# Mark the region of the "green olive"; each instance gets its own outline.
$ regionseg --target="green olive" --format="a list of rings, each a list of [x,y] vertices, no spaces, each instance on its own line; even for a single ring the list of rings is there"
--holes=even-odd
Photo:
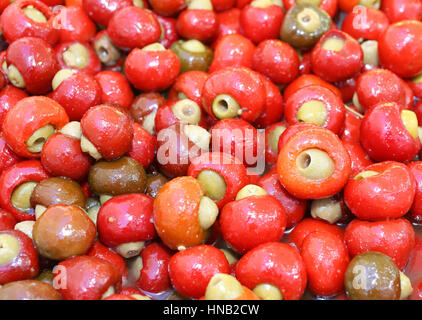
[[[348,297],[353,300],[398,300],[401,294],[400,271],[396,265],[390,257],[380,252],[370,251],[358,255],[353,258],[349,264],[345,274],[345,286]]]
[[[316,7],[309,4],[299,5],[297,4],[289,9],[285,17],[281,30],[281,39],[296,48],[309,48],[316,44],[321,37],[331,28],[332,21],[329,15],[324,11]]]
[[[178,56],[181,66],[181,73],[194,70],[202,71],[206,72],[213,59],[213,51],[207,46],[197,40],[189,40],[187,41],[181,40],[174,42],[170,49]]]
[[[122,194],[133,193],[144,193],[147,182],[147,177],[144,169],[135,159],[128,157],[124,157],[113,161],[99,161],[91,167],[88,177],[88,181],[91,191],[98,195],[110,195],[114,196]]]

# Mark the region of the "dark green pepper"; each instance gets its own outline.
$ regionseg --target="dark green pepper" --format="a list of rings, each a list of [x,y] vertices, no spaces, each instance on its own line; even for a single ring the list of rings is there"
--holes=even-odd
[[[308,4],[302,5],[297,4],[289,9],[285,17],[281,30],[281,39],[296,48],[309,48],[315,45],[318,41],[331,27],[332,21],[329,15],[324,11],[314,6]]]

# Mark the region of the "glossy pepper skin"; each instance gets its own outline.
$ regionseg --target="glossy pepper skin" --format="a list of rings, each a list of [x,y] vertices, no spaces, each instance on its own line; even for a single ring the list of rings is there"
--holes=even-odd
[[[36,37],[44,40],[51,45],[55,45],[59,39],[59,33],[54,24],[54,15],[51,9],[47,5],[40,1],[34,0],[24,0],[22,1],[15,1],[8,6],[1,15],[0,22],[0,28],[5,39],[10,43],[24,37]],[[44,15],[46,22],[38,22],[28,17],[22,9],[27,8],[25,7],[32,6]]]
[[[212,62],[209,68],[209,72],[212,73],[227,67],[243,67],[252,68],[252,61],[255,49],[255,45],[253,44],[251,40],[240,34],[229,34],[224,36],[215,44],[214,57]]]
[[[46,171],[50,173],[53,176],[64,176],[81,182],[87,175],[92,162],[92,158],[81,150],[80,140],[70,136],[65,135],[61,133],[56,133],[49,138],[44,145],[41,154],[41,162]]]
[[[299,198],[306,199],[317,199],[331,196],[339,192],[345,185],[350,174],[351,166],[349,155],[336,135],[327,129],[319,128],[312,128],[297,133],[292,136],[280,150],[277,166],[277,171],[281,182],[288,192]],[[325,151],[334,162],[334,170],[331,176],[323,180],[314,180],[308,179],[297,171],[296,166],[296,158],[303,151],[312,148],[316,148]]]
[[[205,81],[208,79],[209,75],[208,73],[202,71],[198,71],[189,71],[179,75],[173,84],[168,93],[168,99],[173,100],[180,99],[184,95],[189,99],[195,101],[202,109],[202,91]]]
[[[302,52],[302,50],[299,55],[300,62],[299,69],[299,74],[302,75],[307,75],[312,73],[311,66],[311,62],[310,58],[311,56],[311,52],[309,51]]]
[[[255,72],[247,68],[233,68],[229,67],[212,73],[205,83],[203,89],[203,107],[210,116],[215,119],[217,118],[213,112],[212,107],[214,100],[218,95],[223,94],[229,95],[235,99],[241,107],[241,111],[240,118],[246,121],[251,122],[255,121],[261,114],[265,103],[266,93],[265,87],[260,78]]]
[[[363,51],[358,41],[353,38],[346,33],[338,30],[331,30],[323,35],[312,50],[311,57],[312,71],[318,76],[324,80],[330,82],[334,82],[344,80],[352,77],[358,73],[363,66]],[[327,49],[324,48],[324,42],[331,38],[340,39],[344,42],[342,47],[339,51]]]
[[[122,278],[128,278],[128,271],[125,260],[118,254],[111,249],[102,244],[99,240],[96,240],[87,254],[87,255],[105,260],[112,264],[120,273]]]
[[[395,102],[404,107],[406,102],[405,97],[406,93],[400,78],[391,71],[383,69],[375,69],[363,73],[358,77],[356,87],[356,92],[361,108],[365,111],[370,109],[379,103]]]
[[[213,44],[218,43],[219,40],[226,35],[233,34],[240,34],[240,16],[241,10],[237,8],[234,8],[218,13],[217,16],[219,23],[219,27],[217,33],[216,39]]]
[[[7,62],[5,60],[6,58],[7,46],[4,51],[0,52],[0,61],[2,65],[2,67],[0,71],[1,73],[1,82],[2,88],[9,83],[9,80],[7,74],[8,71],[4,68],[3,69],[3,64]]]
[[[62,284],[58,290],[64,300],[100,300],[105,292],[112,286],[118,291],[120,289],[122,280],[120,273],[112,264],[107,261],[100,258],[88,256],[84,255],[68,259],[59,263],[54,272],[54,279],[58,284]],[[66,286],[63,285],[64,278],[64,270],[66,270]]]
[[[30,181],[39,182],[50,177],[49,175],[42,166],[40,161],[36,160],[28,160],[26,161],[22,161],[12,166],[3,172],[0,177],[0,204],[2,208],[12,213],[18,221],[35,220],[33,209],[28,212],[23,212],[18,210],[11,204],[10,199],[14,189],[22,183]]]
[[[395,73],[399,76],[405,78],[412,77],[418,74],[422,71],[422,22],[413,20],[407,20],[391,24],[381,36],[378,41],[378,51],[380,64],[384,67]],[[410,37],[413,41],[407,41]],[[399,46],[396,44],[402,44]]]
[[[59,42],[68,42],[72,41],[87,42],[91,41],[94,37],[96,33],[96,26],[92,20],[88,16],[82,8],[73,6],[71,7],[64,7],[57,13],[53,19],[54,26],[59,30]]]
[[[156,14],[155,16],[159,23],[162,29],[161,31],[161,35],[159,41],[166,49],[169,49],[173,43],[179,40],[179,36],[177,32],[177,28],[176,26],[177,20],[174,18],[169,17],[165,17]]]
[[[82,0],[65,0],[66,7],[67,6],[75,6],[80,7],[84,6],[82,4]]]
[[[244,35],[256,44],[268,39],[274,39],[278,38],[284,17],[284,12],[282,7],[276,4],[272,4],[265,7],[256,7],[252,5],[246,5],[242,10],[240,16],[240,27]]]
[[[404,109],[408,109],[408,110],[413,108],[415,95],[409,83],[410,82],[404,81],[404,80],[400,78],[402,84],[404,88],[405,94],[405,100]]]
[[[52,6],[64,5],[65,0],[40,0],[44,3],[49,6],[54,7]]]
[[[381,2],[381,9],[386,15],[391,23],[393,23],[404,20],[417,20],[422,21],[422,2],[415,0],[401,0],[395,1],[389,0],[385,0]]]
[[[283,131],[279,138],[278,145],[278,149],[277,158],[278,160],[278,154],[279,152],[289,139],[295,134],[303,130],[319,128],[319,126],[313,123],[307,122],[300,122],[289,126],[287,126],[286,130]]]
[[[8,81],[7,76],[5,70],[2,70],[0,78],[0,88],[2,89],[6,86]],[[3,56],[4,58],[4,53]]]
[[[302,199],[298,199],[287,192],[280,182],[277,173],[276,168],[272,168],[266,175],[264,175],[258,180],[257,185],[265,189],[267,193],[277,199],[284,209],[286,217],[286,230],[289,230],[302,220],[305,214],[307,207],[307,201]]]
[[[221,11],[225,11],[231,9],[235,4],[236,0],[211,0],[214,10],[218,12]]]
[[[411,253],[415,245],[415,233],[413,228],[409,221],[405,219],[386,220],[374,222],[362,221],[356,219],[349,223],[345,231],[344,238],[346,244],[351,258],[361,253],[369,251],[378,251],[391,257],[399,269],[403,270],[407,264]]]
[[[409,81],[406,82],[414,94],[414,96],[420,99],[421,99],[422,95],[422,83],[418,77],[416,77]],[[421,104],[420,101],[415,105],[415,110],[419,105],[419,109]]]
[[[234,200],[239,190],[249,183],[249,178],[245,166],[238,160],[234,157],[226,153],[224,153],[213,151],[214,152],[205,153],[194,159],[190,165],[188,171],[188,175],[196,178],[204,170],[212,170],[222,176],[226,185],[226,191],[222,199],[218,200],[216,203],[219,208],[223,208],[225,204]]]
[[[302,247],[303,243],[307,236],[315,232],[319,232],[330,233],[335,236],[342,240],[343,240],[343,230],[339,226],[330,224],[328,222],[311,218],[306,218],[299,222],[289,235],[288,239],[288,243],[296,247],[300,251]]]
[[[408,166],[415,180],[416,184],[416,191],[415,195],[410,212],[410,217],[412,221],[419,223],[422,221],[422,162],[420,161],[416,161],[409,163]]]
[[[6,7],[10,4],[10,0],[1,0],[0,3],[0,13],[2,13]]]
[[[377,40],[384,31],[388,28],[389,24],[388,18],[383,11],[370,7],[358,6],[346,16],[342,25],[341,30],[348,34],[356,39],[362,38],[369,40]],[[366,21],[366,23],[358,23],[363,21]]]
[[[360,128],[362,120],[360,115],[356,110],[356,109],[352,107],[351,109],[346,109],[345,116],[345,120],[343,124],[343,128],[339,134],[340,139],[344,142],[357,143],[361,142],[360,141]]]
[[[233,201],[225,205],[221,212],[219,222],[220,220],[221,232],[223,237],[229,246],[241,254],[243,254],[263,243],[279,241],[283,236],[286,226],[286,214],[281,204],[273,197],[269,195],[251,196],[238,200]]]
[[[388,160],[402,162],[408,162],[414,159],[420,150],[421,146],[419,138],[412,135],[406,127],[401,117],[400,106],[396,103],[380,103],[367,112],[363,118],[360,130],[360,141],[362,146],[371,158],[376,161],[386,161]]]
[[[156,242],[152,242],[143,249],[140,255],[143,266],[140,272],[140,276],[135,283],[138,288],[147,292],[158,293],[169,290],[171,286],[169,274],[169,263],[172,256],[172,252],[167,247],[160,243]]]
[[[48,43],[38,38],[30,37],[25,37],[17,40],[10,44],[6,52],[6,60],[7,66],[14,65],[20,73],[25,83],[25,88],[28,93],[35,95],[45,94],[51,90],[51,83],[54,76],[59,70],[59,66],[53,50]]]
[[[125,70],[127,78],[132,85],[139,90],[148,92],[165,90],[173,84],[179,73],[180,69],[180,63],[176,55],[171,50],[155,51],[145,51],[136,48],[131,51],[126,60],[125,65]]]
[[[223,119],[216,123],[211,130],[212,142],[211,142],[213,151],[217,151],[229,153],[242,162],[247,167],[253,167],[257,162],[262,150],[257,150],[264,143],[263,138],[251,124],[241,119]]]
[[[200,245],[181,251],[172,256],[169,263],[169,275],[172,284],[179,293],[188,297],[197,299],[204,296],[208,283],[213,276],[218,273],[224,273],[228,274],[230,271],[229,264],[223,252],[215,247],[207,245]],[[193,281],[186,281],[187,278],[191,279]]]
[[[322,86],[307,86],[293,93],[286,101],[285,106],[285,120],[291,125],[299,122],[298,115],[299,108],[300,108],[306,103],[310,101],[319,101],[324,104],[326,115],[326,119],[321,127],[332,131],[337,134],[341,129],[344,123],[345,113],[344,105],[342,100],[330,90]]]
[[[359,142],[351,142],[343,141],[343,145],[348,152],[349,155],[351,160],[351,172],[350,177],[354,177],[359,173],[363,171],[367,167],[373,163],[370,158],[368,154],[364,150]]]
[[[17,221],[11,213],[5,210],[1,209],[0,210],[0,231],[7,230],[13,230],[15,225],[16,225]]]
[[[344,80],[337,82],[336,81],[336,85],[340,91],[344,103],[350,103],[352,100],[356,89],[356,85],[357,79],[360,74],[361,73],[357,73],[354,77]]]
[[[58,130],[68,123],[69,119],[63,107],[53,100],[43,96],[31,96],[23,99],[16,103],[12,110],[9,110],[4,119],[3,126],[3,132],[5,140],[14,152],[21,157],[30,158],[39,158],[42,153],[33,153],[28,150],[27,141],[33,134],[37,130],[47,125],[51,125],[57,130]]]
[[[118,107],[107,105],[99,105],[89,109],[81,120],[81,126],[83,135],[93,144],[104,159],[111,160],[118,158],[127,152],[131,146],[133,135],[133,130],[131,125],[131,121],[128,115]]]
[[[4,138],[3,133],[0,133],[0,173],[2,172],[13,165],[23,160],[22,159],[22,158],[17,155],[17,154],[13,152],[7,144],[5,139]]]
[[[200,227],[198,216],[199,204],[202,198],[205,194],[204,190],[200,183],[193,177],[178,177],[168,182],[161,188],[154,201],[154,222],[157,233],[165,245],[174,250],[184,246],[186,248],[195,246],[204,242],[208,233]]]
[[[213,10],[197,9],[187,9],[180,14],[177,19],[176,27],[179,34],[182,38],[191,39],[195,39],[207,43],[211,41],[216,36],[218,29],[218,23],[217,14]]]
[[[361,179],[350,178],[344,190],[344,198],[347,205],[354,215],[361,220],[381,220],[399,218],[406,214],[412,205],[416,190],[416,184],[411,172],[407,166],[401,163],[390,161],[378,163],[365,167],[365,171],[373,171],[378,174]]]
[[[422,246],[422,237],[415,233],[415,245],[413,249],[413,253],[410,258],[407,265],[406,269],[406,273],[411,280],[414,290],[411,294],[410,299],[418,300],[422,300],[421,268],[421,258],[422,250],[421,252]]]
[[[254,125],[259,129],[263,129],[274,123],[278,121],[282,118],[284,110],[283,99],[282,95],[279,89],[275,84],[265,77],[261,75],[261,79],[264,84],[266,92],[266,101],[264,105],[263,110],[257,120],[255,120]]]
[[[181,11],[186,7],[186,1],[184,0],[151,0],[149,2],[153,10],[159,14],[165,16],[173,16],[180,12]]]
[[[253,0],[237,0],[236,3],[236,8],[242,9],[244,7],[252,1]]]
[[[290,83],[285,89],[283,93],[284,100],[286,100],[297,91],[302,88],[313,85],[317,85],[325,87],[335,93],[339,98],[343,98],[341,92],[337,87],[330,83],[323,80],[317,76],[313,74],[305,74],[300,76]]]
[[[260,42],[256,48],[253,56],[252,67],[254,70],[259,72],[267,77],[276,84],[287,84],[296,79],[299,73],[299,67],[300,61],[297,52],[288,44],[279,40],[270,39]]]
[[[149,44],[156,43],[159,39],[161,34],[161,30],[159,22],[150,11],[134,6],[129,6],[117,11],[110,20],[107,28],[107,32],[114,44],[122,48],[141,48]]]
[[[27,235],[20,231],[16,230],[4,230],[0,232],[0,236],[5,236],[12,237],[19,242],[19,250],[15,256],[11,260],[0,265],[0,284],[3,285],[13,281],[24,280],[33,278],[39,273],[39,259],[38,254],[31,239]]]
[[[0,127],[2,126],[3,122],[3,120],[8,110],[12,107],[19,101],[24,98],[28,96],[24,91],[11,85],[7,85],[7,86],[3,88],[0,92]]]
[[[157,145],[156,136],[152,135],[147,131],[139,124],[132,121],[133,133],[132,145],[127,154],[130,157],[134,159],[140,163],[146,169],[153,161],[155,157],[156,153],[156,143]]]
[[[102,95],[101,98],[101,103],[117,104],[123,108],[128,109],[132,102],[134,98],[134,94],[127,79],[121,73],[114,71],[101,71],[95,75],[95,79],[98,83],[101,88]]]
[[[422,103],[420,100],[419,102],[415,104],[414,108],[411,110],[414,111],[416,115],[418,120],[418,124],[421,123],[422,123]]]
[[[306,268],[309,288],[312,292],[319,296],[330,296],[342,292],[344,288],[344,278],[347,267],[349,263],[349,257],[347,248],[341,238],[329,232],[313,232],[304,239],[301,249],[301,255]]]
[[[109,1],[95,0],[86,0],[82,1],[82,6],[84,10],[93,21],[103,26],[103,27],[107,27],[110,20],[115,12],[123,8],[128,7],[133,5],[133,2],[130,0],[113,0]]]
[[[101,88],[99,84],[92,75],[82,72],[76,72],[61,83],[52,93],[51,98],[59,103],[65,110],[71,121],[80,121],[88,109],[102,103],[101,94]]]
[[[271,242],[261,245],[255,248],[243,255],[236,265],[236,278],[245,286],[252,290],[258,285],[264,283],[271,284],[277,287],[281,292],[284,300],[296,300],[301,298],[305,290],[307,282],[307,277],[304,263],[298,251],[288,244],[276,242]]]
[[[153,199],[147,195],[141,194],[127,194],[114,197],[106,202],[101,208],[98,214],[97,221],[97,226],[99,235],[101,242],[110,247],[114,247],[125,243],[151,240],[157,236],[152,222],[153,208]]]

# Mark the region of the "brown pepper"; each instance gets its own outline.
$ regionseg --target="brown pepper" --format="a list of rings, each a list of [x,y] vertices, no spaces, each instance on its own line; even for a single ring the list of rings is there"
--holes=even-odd
[[[32,193],[31,198],[31,204],[33,208],[37,205],[41,205],[47,207],[58,204],[62,204],[73,205],[85,208],[86,203],[86,199],[81,187],[77,182],[72,180],[68,178],[58,177],[52,177],[44,180],[37,184]]]
[[[36,245],[38,252],[44,257],[54,260],[63,260],[73,256],[85,254],[93,244],[96,233],[96,229],[95,225],[84,211],[80,208],[76,206],[59,204],[49,207],[39,218],[34,225],[33,232],[33,239]]]
[[[97,195],[109,195],[113,196],[130,193],[143,193],[145,190],[147,182],[146,174],[144,169],[135,159],[128,157],[124,157],[113,161],[100,161],[93,165],[89,171],[88,180],[90,190]]]
[[[390,257],[380,252],[370,251],[355,256],[350,262],[345,274],[345,286],[348,297],[353,300],[395,300],[399,299],[401,294],[400,271],[393,261]]]
[[[147,186],[146,191],[145,193],[153,198],[155,198],[155,197],[164,184],[168,182],[168,179],[163,175],[159,173],[153,175],[149,175],[147,179]]]
[[[170,49],[178,56],[181,66],[180,74],[182,73],[195,70],[207,72],[210,65],[213,59],[213,51],[198,40],[179,40],[172,44]]]
[[[297,48],[309,48],[316,44],[321,37],[331,28],[332,22],[331,18],[324,10],[309,4],[302,5],[300,4],[296,4],[288,10],[283,22],[280,35],[283,41]]]
[[[19,281],[11,282],[6,284],[0,288],[0,300],[61,300],[60,294],[50,285],[44,282],[37,280],[23,280]]]

